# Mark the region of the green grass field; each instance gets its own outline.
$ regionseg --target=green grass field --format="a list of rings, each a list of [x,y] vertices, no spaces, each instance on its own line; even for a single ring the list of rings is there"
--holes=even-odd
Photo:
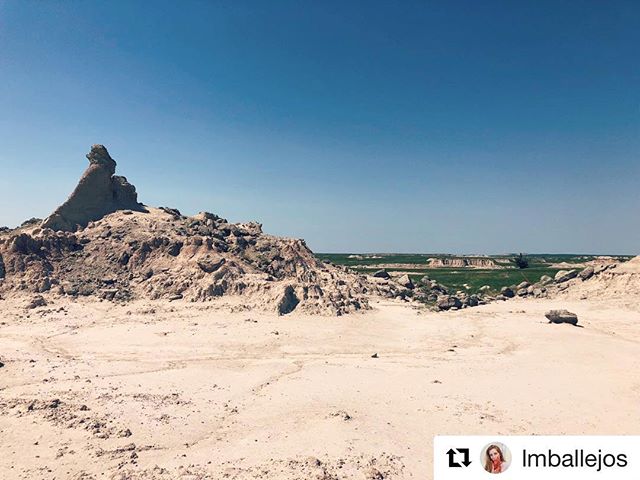
[[[554,276],[560,269],[540,268],[494,270],[471,269],[426,269],[418,273],[413,272],[408,275],[416,282],[425,275],[452,290],[462,290],[471,293],[477,293],[482,286],[486,285],[490,286],[492,290],[499,291],[501,287],[516,285],[524,281],[535,283],[544,275]],[[469,287],[465,289],[465,284]]]

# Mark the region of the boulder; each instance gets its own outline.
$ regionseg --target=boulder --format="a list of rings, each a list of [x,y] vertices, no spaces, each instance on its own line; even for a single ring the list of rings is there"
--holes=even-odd
[[[502,296],[506,297],[507,298],[513,298],[515,295],[514,291],[509,287],[503,287],[500,292]]]
[[[564,323],[568,323],[573,325],[577,325],[578,321],[577,315],[565,309],[560,310],[551,310],[545,313],[545,317],[549,320],[549,323],[557,323],[555,324]]]
[[[371,275],[376,278],[382,278],[387,280],[390,279],[390,275],[389,274],[386,270],[382,269],[377,271]]]
[[[118,293],[118,289],[116,288],[104,288],[106,289],[101,289],[98,293],[99,297],[103,299],[112,301]]]
[[[425,282],[423,277],[421,286],[424,290],[434,292],[436,295],[441,294],[447,294],[448,292],[446,288],[438,283],[438,282],[434,280],[428,279]]]
[[[42,293],[46,292],[50,290],[52,285],[51,280],[49,277],[44,277],[37,283],[36,287],[36,291],[40,293]]]
[[[396,282],[405,288],[406,288],[410,290],[414,289],[415,287],[412,281],[409,276],[406,274],[402,276],[396,281]]]
[[[579,273],[579,277],[584,281],[588,280],[590,278],[594,275],[595,269],[594,271],[594,267],[590,266],[588,266]]]
[[[294,289],[291,285],[287,285],[285,288],[281,298],[277,306],[277,313],[280,315],[284,315],[292,312],[296,308],[300,301],[297,297]]]
[[[38,307],[46,306],[47,304],[46,300],[40,295],[35,295],[30,301],[25,308],[30,309],[34,309]]]
[[[145,211],[143,207],[137,200],[137,194],[134,186],[128,182],[125,177],[115,175],[116,163],[110,156],[106,148],[101,145],[93,145],[87,156],[90,165],[85,171],[76,187],[68,199],[47,218],[42,223],[42,227],[58,231],[74,231],[87,226],[89,222],[98,220],[110,213],[120,210]]]
[[[446,296],[442,297],[439,297],[437,301],[436,306],[441,310],[448,310],[454,308],[458,309],[462,307],[462,303],[458,297],[452,296]]]
[[[225,258],[220,256],[216,256],[210,255],[212,256],[206,256],[198,260],[197,263],[200,269],[207,273],[212,273],[218,270],[225,262]]]
[[[523,289],[527,289],[530,285],[530,283],[526,281],[522,281],[517,287],[518,290]]]
[[[521,288],[517,290],[516,294],[521,297],[523,297],[527,295],[528,293],[527,288]]]
[[[167,253],[169,253],[169,255],[174,256],[174,257],[179,255],[184,244],[182,241],[175,241],[170,243],[167,249]]]
[[[556,283],[561,283],[565,282],[574,278],[578,275],[578,271],[576,270],[561,270],[556,273],[556,274],[554,279]]]
[[[547,285],[553,282],[553,278],[547,275],[543,275],[540,279],[539,284],[545,286],[543,285]]]

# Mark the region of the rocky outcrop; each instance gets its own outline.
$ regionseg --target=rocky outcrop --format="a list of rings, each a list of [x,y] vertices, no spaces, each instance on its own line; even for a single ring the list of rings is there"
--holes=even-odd
[[[595,272],[595,268],[592,266],[588,266],[577,275],[584,281],[585,281],[587,280],[593,276]]]
[[[137,194],[134,186],[128,182],[125,177],[115,175],[116,163],[110,156],[106,148],[102,145],[93,145],[87,156],[90,164],[83,174],[78,184],[68,199],[47,218],[42,223],[42,227],[58,231],[74,231],[86,227],[89,222],[97,220],[110,213],[120,210],[132,210],[143,211],[143,207],[137,200]]]
[[[114,301],[125,301],[137,298],[201,302],[214,301],[237,308],[255,308],[277,312],[282,315],[295,311],[335,315],[340,315],[368,307],[368,295],[400,288],[395,282],[377,279],[389,285],[374,285],[366,277],[320,262],[302,240],[277,237],[265,234],[258,223],[233,224],[213,214],[177,217],[163,210],[147,207],[147,212],[117,211],[87,225],[84,229],[75,232],[53,231],[49,228],[17,230],[0,234],[0,254],[5,265],[6,276],[0,283],[0,292],[31,294],[46,292],[46,296],[94,297]]]
[[[342,267],[325,264],[317,259],[302,240],[276,237],[264,234],[257,223],[232,224],[214,214],[203,214],[193,217],[182,216],[178,218],[163,210],[148,207],[146,212],[116,211],[74,233],[33,227],[0,233],[0,252],[5,268],[5,278],[0,280],[0,294],[24,294],[46,293],[46,298],[61,296],[77,297],[84,296],[120,302],[137,298],[203,302],[214,301],[233,309],[257,309],[277,312],[282,315],[295,311],[339,315],[367,308],[369,295],[378,293],[387,296],[397,296],[401,287],[394,282],[381,279],[379,285]]]
[[[251,222],[234,224],[212,213],[202,212],[194,216],[187,216],[172,208],[144,207],[137,202],[135,188],[122,177],[114,176],[116,163],[103,146],[94,145],[87,156],[90,165],[69,199],[40,225],[31,221],[15,229],[0,230],[0,295],[41,295],[47,300],[61,296],[77,298],[83,296],[118,302],[139,298],[155,300],[203,302],[214,301],[233,310],[260,309],[284,315],[294,312],[339,315],[367,308],[370,295],[399,296],[409,297],[408,291],[393,281],[355,274],[347,269],[319,261],[303,240],[277,237],[263,233],[261,223]]]
[[[640,296],[640,256],[628,261],[616,263],[607,263],[591,265],[579,273],[574,269],[571,274],[572,278],[566,280],[566,275],[560,275],[554,284],[549,286],[550,290],[549,294],[550,298],[584,299],[606,301],[635,310],[640,308],[637,300]]]

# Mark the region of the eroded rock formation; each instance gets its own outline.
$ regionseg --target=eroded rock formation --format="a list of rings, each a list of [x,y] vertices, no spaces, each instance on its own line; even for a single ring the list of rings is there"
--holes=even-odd
[[[486,269],[491,269],[502,268],[496,264],[494,260],[489,258],[467,257],[443,257],[441,258],[431,258],[428,260],[429,264],[429,268],[469,268],[467,267]]]
[[[282,315],[295,311],[339,315],[368,307],[369,294],[380,292],[392,297],[401,293],[401,287],[394,282],[382,279],[370,283],[367,277],[318,260],[302,240],[265,235],[257,222],[234,224],[212,213],[203,212],[194,216],[183,216],[177,209],[144,207],[138,203],[135,190],[125,179],[114,175],[116,164],[102,145],[94,145],[87,157],[91,163],[70,198],[41,224],[29,221],[17,228],[0,231],[0,293],[54,296],[92,296],[119,302],[137,298],[191,301],[218,301],[236,309],[256,308],[274,311]]]
[[[75,231],[86,226],[89,222],[97,220],[110,213],[120,210],[132,210],[143,211],[143,207],[137,200],[137,194],[134,186],[128,182],[124,176],[115,176],[116,162],[110,156],[106,148],[102,145],[93,145],[90,152],[86,156],[90,164],[83,174],[78,184],[68,199],[60,206],[46,219],[42,223],[42,227],[58,231]]]

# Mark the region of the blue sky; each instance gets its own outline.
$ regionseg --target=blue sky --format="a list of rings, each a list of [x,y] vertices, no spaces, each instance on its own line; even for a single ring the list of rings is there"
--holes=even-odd
[[[104,143],[118,163],[118,172],[134,183],[144,204],[175,206],[188,215],[206,209],[234,221],[260,220],[268,233],[305,238],[315,251],[445,252],[460,253],[545,252],[640,253],[640,3],[633,1],[439,2],[251,1],[231,2],[37,2],[0,0],[0,224],[13,226],[32,216],[44,217],[66,198],[88,162],[84,157],[92,143]]]

